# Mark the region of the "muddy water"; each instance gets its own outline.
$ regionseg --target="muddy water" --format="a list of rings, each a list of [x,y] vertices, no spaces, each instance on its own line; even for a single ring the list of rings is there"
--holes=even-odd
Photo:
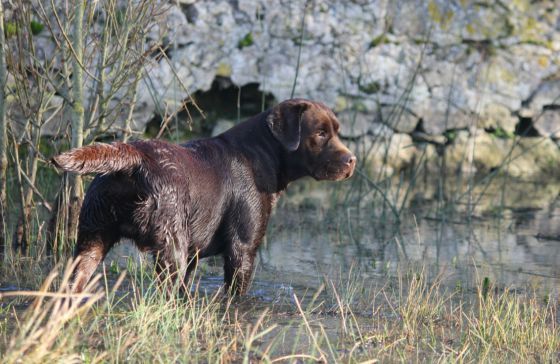
[[[496,286],[520,289],[536,289],[545,293],[557,292],[560,287],[560,189],[558,185],[532,183],[481,185],[465,195],[456,189],[443,193],[432,184],[418,184],[408,192],[406,202],[402,204],[403,188],[399,193],[391,194],[395,204],[402,207],[397,222],[389,207],[366,191],[347,193],[358,190],[350,182],[342,185],[303,182],[290,187],[279,203],[271,220],[266,239],[259,252],[259,261],[251,294],[265,301],[281,302],[291,300],[293,293],[304,294],[315,291],[325,277],[343,277],[351,271],[359,273],[360,277],[381,284],[386,280],[411,267],[417,270],[423,268],[433,277],[442,272],[447,284],[454,287],[471,288],[486,277]],[[221,259],[207,259],[199,274],[202,289],[213,291],[221,285]],[[135,255],[128,244],[122,244],[108,256],[106,262],[117,260],[122,267],[125,263],[124,256]]]

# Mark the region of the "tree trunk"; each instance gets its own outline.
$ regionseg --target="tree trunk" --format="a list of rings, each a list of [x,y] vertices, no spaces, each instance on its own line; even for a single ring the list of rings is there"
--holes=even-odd
[[[5,253],[6,232],[7,220],[7,208],[6,204],[7,200],[6,185],[7,159],[7,121],[5,115],[5,96],[7,77],[4,49],[5,49],[4,26],[4,16],[2,3],[0,0],[0,262],[2,261]]]
[[[56,256],[63,251],[67,251],[77,239],[77,224],[83,196],[82,181],[80,175],[64,173],[62,186],[57,196],[53,212],[47,228],[47,253]],[[75,0],[71,36],[71,48],[70,52],[72,69],[71,80],[71,90],[69,94],[72,100],[71,119],[71,148],[78,148],[83,145],[84,127],[83,70],[83,34],[84,0]],[[64,73],[68,80],[70,75],[67,69]]]
[[[84,6],[84,0],[76,0],[73,23],[72,44],[74,51],[72,62],[72,95],[73,99],[72,108],[72,129],[71,148],[81,148],[83,144],[84,114],[83,85],[83,28]],[[72,174],[69,179],[70,204],[68,213],[70,226],[68,231],[69,237],[74,241],[77,237],[77,222],[83,196],[82,185],[82,180],[80,176],[76,174]]]

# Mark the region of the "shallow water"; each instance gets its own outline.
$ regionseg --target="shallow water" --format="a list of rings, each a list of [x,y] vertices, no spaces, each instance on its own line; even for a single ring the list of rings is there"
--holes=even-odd
[[[506,188],[508,200],[504,198],[504,186],[487,187],[482,198],[475,194],[470,198],[478,203],[467,213],[461,201],[444,204],[433,197],[433,193],[419,185],[401,214],[399,222],[382,212],[382,208],[372,199],[368,202],[367,198],[345,204],[335,203],[350,185],[342,186],[304,182],[290,188],[277,207],[270,222],[267,236],[259,252],[258,266],[250,294],[267,302],[291,302],[294,292],[298,295],[313,294],[325,277],[347,277],[350,272],[379,285],[409,268],[425,269],[431,279],[442,272],[444,283],[450,287],[473,288],[486,277],[497,287],[536,290],[545,294],[556,293],[560,287],[560,204],[558,186],[527,184],[517,184]],[[222,277],[221,258],[206,259],[198,274],[202,289],[213,291],[220,287]],[[127,263],[124,257],[136,254],[129,244],[122,244],[112,251],[106,262],[117,261],[122,268]]]
[[[279,353],[293,353],[293,345],[301,346],[301,353],[307,349],[296,342],[302,326],[297,301],[308,311],[311,297],[326,283],[332,281],[341,290],[346,283],[361,290],[356,296],[346,295],[343,299],[352,299],[352,314],[364,330],[375,330],[371,318],[373,306],[387,305],[382,297],[373,297],[383,287],[396,288],[395,279],[404,273],[425,270],[428,280],[442,279],[443,286],[455,291],[458,287],[469,296],[484,278],[496,287],[535,291],[542,297],[557,297],[560,286],[560,186],[548,184],[483,185],[464,195],[464,188],[443,190],[434,183],[418,183],[414,187],[404,188],[398,183],[382,190],[388,195],[383,198],[353,181],[337,184],[303,181],[290,186],[276,207],[269,225],[266,238],[259,251],[255,278],[248,296],[235,303],[246,320],[255,322],[265,310],[277,328],[270,335],[283,334]],[[345,338],[341,333],[341,319],[329,287],[319,295],[320,308],[307,315],[318,321],[328,337],[336,342]],[[108,273],[108,285],[112,286],[120,270],[128,268],[131,261],[151,262],[151,257],[142,255],[130,243],[124,242],[115,247],[105,259],[103,270]],[[196,275],[196,290],[213,294],[222,287],[222,262],[219,256],[203,260]],[[32,298],[0,300],[0,334],[8,334],[16,329],[15,315],[24,313]],[[35,263],[35,281],[9,280],[0,277],[0,291],[35,289],[53,265],[46,262],[44,267]],[[376,317],[401,320],[389,306],[380,310]],[[118,291],[122,296],[130,294],[126,281]],[[400,208],[398,219],[391,211],[388,202]]]

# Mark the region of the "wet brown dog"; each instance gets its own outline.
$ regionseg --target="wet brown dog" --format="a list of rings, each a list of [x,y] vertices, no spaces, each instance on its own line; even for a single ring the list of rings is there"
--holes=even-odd
[[[156,140],[94,145],[72,150],[53,158],[53,163],[60,169],[81,174],[97,173],[86,194],[80,213],[78,239],[75,254],[80,260],[74,273],[74,291],[81,291],[98,265],[113,245],[123,238],[132,239],[141,250],[154,253],[158,277],[187,278],[199,258],[221,254],[224,259],[225,283],[235,293],[245,294],[251,281],[256,252],[264,235],[274,201],[290,182],[305,176],[310,176],[318,180],[341,180],[352,176],[357,159],[342,143],[337,135],[339,123],[331,110],[321,103],[300,99],[286,101],[236,126],[217,137],[193,141],[183,145],[176,145]]]

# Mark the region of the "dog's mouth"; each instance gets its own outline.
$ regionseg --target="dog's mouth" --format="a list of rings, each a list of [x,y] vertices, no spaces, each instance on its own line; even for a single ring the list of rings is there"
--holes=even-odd
[[[353,176],[354,170],[354,166],[349,166],[345,165],[343,166],[339,166],[335,167],[329,166],[329,167],[316,170],[312,175],[316,180],[342,181],[348,179]]]
[[[352,167],[348,168],[346,168],[347,170],[342,172],[340,178],[336,179],[337,181],[349,179],[353,175],[354,171],[354,168]]]
[[[348,169],[350,170],[346,172],[344,176],[343,180],[348,179],[353,176],[354,170],[354,168],[353,167]]]

